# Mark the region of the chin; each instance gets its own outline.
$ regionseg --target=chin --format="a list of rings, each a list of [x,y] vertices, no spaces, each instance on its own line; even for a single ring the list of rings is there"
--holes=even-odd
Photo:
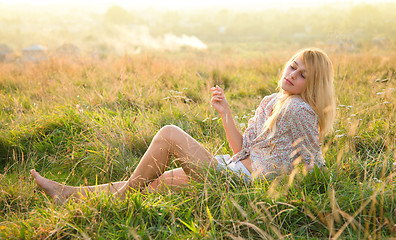
[[[295,93],[291,92],[284,88],[282,88],[283,92],[284,93],[290,95],[295,95]]]
[[[281,85],[281,89],[285,92],[290,94],[290,93],[287,88],[288,87],[284,87],[286,86]]]

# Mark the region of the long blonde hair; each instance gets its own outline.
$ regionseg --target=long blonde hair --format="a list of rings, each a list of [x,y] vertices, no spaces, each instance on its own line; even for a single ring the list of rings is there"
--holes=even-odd
[[[285,65],[285,71],[296,58],[298,58],[304,63],[306,71],[306,84],[301,94],[299,94],[303,100],[311,106],[318,116],[319,120],[319,131],[320,139],[323,140],[325,135],[332,129],[333,122],[335,115],[335,102],[333,82],[333,65],[326,53],[319,49],[303,49],[295,54]],[[269,130],[270,134],[269,137],[273,137],[276,131],[276,122],[279,117],[284,114],[290,100],[294,96],[284,91],[281,87],[281,78],[278,83],[279,95],[271,114],[264,124],[262,134]]]

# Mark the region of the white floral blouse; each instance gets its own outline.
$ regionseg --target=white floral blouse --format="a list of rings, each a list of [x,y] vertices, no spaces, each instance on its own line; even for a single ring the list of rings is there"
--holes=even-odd
[[[318,117],[310,105],[303,101],[301,97],[297,96],[292,97],[284,114],[280,116],[276,123],[276,131],[274,136],[270,139],[268,131],[260,136],[264,123],[270,115],[279,94],[278,92],[264,98],[257,109],[254,117],[249,120],[248,126],[243,135],[243,141],[242,150],[234,155],[229,161],[237,162],[250,156],[252,163],[253,171],[252,175],[256,177],[263,176],[270,177],[278,174],[282,171],[290,172],[293,167],[293,162],[297,159],[301,159],[301,162],[311,166],[316,165],[320,167],[324,165],[324,161],[319,140],[319,133],[318,129],[319,123]]]

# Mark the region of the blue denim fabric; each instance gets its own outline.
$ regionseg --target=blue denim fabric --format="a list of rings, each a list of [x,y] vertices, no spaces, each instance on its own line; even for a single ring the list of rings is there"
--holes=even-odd
[[[246,182],[250,182],[252,179],[251,173],[248,170],[240,161],[236,162],[231,161],[230,159],[231,159],[230,155],[216,155],[215,157],[218,162],[218,163],[217,169],[220,171],[229,170],[233,172],[239,176],[242,176],[243,178]]]

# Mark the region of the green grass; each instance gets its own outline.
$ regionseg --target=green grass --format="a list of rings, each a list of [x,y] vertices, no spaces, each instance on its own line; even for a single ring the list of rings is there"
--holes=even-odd
[[[396,116],[395,112],[396,92],[395,52],[381,53],[366,52],[350,54],[330,53],[336,69],[335,83],[338,102],[337,118],[334,131],[326,138],[323,146],[327,167],[307,174],[297,167],[290,175],[278,177],[270,182],[257,182],[247,185],[240,179],[210,171],[206,183],[195,183],[179,192],[168,191],[162,194],[143,195],[138,192],[131,193],[126,201],[115,200],[106,196],[97,196],[59,206],[53,204],[36,186],[29,174],[31,167],[49,179],[73,185],[91,185],[126,179],[132,172],[156,132],[164,125],[174,124],[182,128],[215,154],[231,154],[219,117],[210,106],[210,87],[217,84],[224,88],[238,122],[246,124],[262,97],[275,91],[276,83],[284,63],[295,51],[283,51],[280,56],[242,57],[235,55],[220,56],[193,52],[188,57],[147,55],[127,56],[96,61],[84,58],[78,62],[53,60],[36,65],[0,64],[0,227],[0,238],[9,239],[75,238],[116,239],[136,238],[149,239],[277,239],[281,238],[304,239],[340,238],[347,239],[389,239],[396,236],[395,146]]]

